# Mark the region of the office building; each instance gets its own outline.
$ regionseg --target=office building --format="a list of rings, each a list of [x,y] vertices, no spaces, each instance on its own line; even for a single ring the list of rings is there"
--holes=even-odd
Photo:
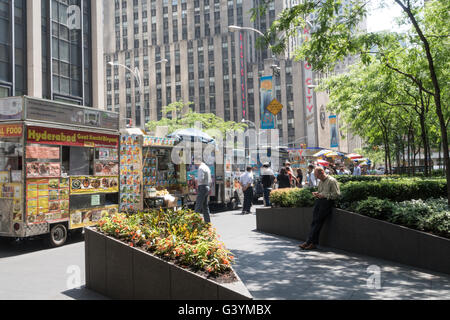
[[[194,112],[213,113],[227,121],[249,120],[261,128],[260,96],[259,92],[261,76],[274,76],[274,97],[285,106],[276,119],[276,126],[279,130],[281,145],[298,148],[302,145],[330,147],[321,142],[318,134],[308,142],[306,129],[304,63],[295,61],[288,55],[273,57],[270,50],[259,48],[256,44],[259,33],[245,29],[249,27],[265,32],[287,4],[286,1],[277,1],[270,5],[265,15],[251,22],[250,10],[259,4],[259,0],[246,1],[238,0],[104,0],[105,24],[105,57],[104,61],[106,82],[105,99],[108,110],[119,112],[134,126],[144,128],[146,123],[169,115],[163,115],[163,107],[180,100],[193,102]],[[245,28],[234,33],[228,28],[233,25]],[[274,75],[273,65],[278,65],[279,69]],[[316,116],[316,132],[320,124]]]
[[[0,97],[28,95],[34,97],[60,101],[97,108],[104,109],[103,25],[102,20],[103,2],[98,0],[0,0]]]

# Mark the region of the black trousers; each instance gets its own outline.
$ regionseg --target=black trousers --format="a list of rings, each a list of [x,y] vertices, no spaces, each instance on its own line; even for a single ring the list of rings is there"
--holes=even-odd
[[[249,187],[244,193],[244,197],[243,212],[250,212],[252,205],[253,198],[253,194],[254,192],[253,187]]]
[[[310,233],[306,244],[310,244],[319,245],[319,239],[321,230],[327,218],[332,214],[335,204],[334,200],[318,199],[316,201],[313,213],[313,221],[311,227]]]

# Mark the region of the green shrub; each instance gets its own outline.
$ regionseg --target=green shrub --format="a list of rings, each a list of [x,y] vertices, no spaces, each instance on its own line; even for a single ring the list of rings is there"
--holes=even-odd
[[[424,231],[424,225],[425,221],[432,213],[428,205],[422,200],[412,200],[395,204],[395,207],[391,216],[387,217],[389,222],[405,226],[413,229],[420,230]]]
[[[450,239],[450,210],[447,210],[447,211],[436,213],[427,218],[424,223],[424,227],[425,231],[429,231],[432,232],[437,235],[448,238]]]
[[[296,188],[298,189],[293,189],[288,195],[289,202],[291,205],[291,207],[310,207],[314,206],[315,200],[315,198],[312,193],[311,190],[307,189],[300,189]]]
[[[378,219],[384,220],[391,215],[394,209],[394,203],[388,200],[380,199],[373,197],[369,197],[368,199],[358,202],[355,209],[355,212],[366,216]]]
[[[340,207],[348,207],[351,203],[360,201],[372,197],[391,200],[397,202],[405,201],[413,199],[423,199],[445,197],[447,193],[447,187],[446,180],[442,179],[430,179],[424,180],[415,178],[417,179],[402,179],[394,180],[384,179],[380,181],[364,182],[351,182],[341,185],[341,198],[339,202]]]
[[[283,207],[313,207],[315,199],[313,195],[312,196],[313,189],[303,188],[305,189],[294,188],[292,189],[281,189],[272,191],[270,195],[270,200],[273,205]]]
[[[366,216],[386,221],[413,229],[432,233],[443,237],[450,238],[450,210],[446,198],[422,200],[413,200],[396,203],[388,200],[371,197],[354,205],[355,210],[350,210]]]

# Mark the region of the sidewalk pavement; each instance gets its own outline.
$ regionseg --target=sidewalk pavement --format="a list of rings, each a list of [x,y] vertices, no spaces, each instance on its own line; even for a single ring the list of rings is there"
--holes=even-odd
[[[301,251],[298,247],[298,241],[256,231],[256,214],[242,215],[240,211],[232,211],[212,215],[212,223],[228,249],[234,254],[236,259],[235,270],[256,300],[370,300],[387,299],[391,300],[440,299],[450,300],[450,276],[374,258],[350,253],[341,250],[321,247],[316,251]]]

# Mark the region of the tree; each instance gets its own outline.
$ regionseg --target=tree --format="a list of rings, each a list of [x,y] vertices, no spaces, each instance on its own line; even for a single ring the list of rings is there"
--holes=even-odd
[[[400,40],[405,41],[405,36],[392,33],[370,33],[362,32],[359,27],[361,22],[367,14],[367,7],[368,1],[351,0],[350,5],[343,7],[341,0],[306,0],[300,4],[284,10],[273,24],[265,37],[267,43],[276,42],[271,47],[275,53],[283,52],[290,36],[295,35],[299,27],[306,28],[305,18],[312,14],[316,17],[314,23],[315,27],[309,41],[303,43],[296,52],[296,59],[308,61],[316,71],[325,71],[332,70],[335,64],[350,55],[358,55],[364,64],[369,64],[379,61],[396,73],[398,77],[402,77],[418,88],[422,97],[426,95],[430,96],[433,103],[433,107],[437,117],[443,149],[446,170],[447,184],[450,180],[450,162],[448,132],[449,121],[448,94],[450,55],[448,48],[448,41],[450,33],[450,1],[446,0],[426,1],[425,6],[421,0],[390,0],[402,9],[404,16],[403,23],[411,25],[411,29],[407,36],[407,46],[415,50],[423,64],[416,65],[415,69],[409,69],[398,63],[397,54],[401,46]],[[262,6],[253,12],[254,16],[265,9],[272,0],[262,0]],[[448,188],[448,200],[450,205],[450,188]],[[429,146],[425,145],[424,150]]]
[[[199,124],[201,125],[202,130],[206,131],[211,130],[219,130],[222,135],[225,136],[226,132],[230,130],[235,131],[244,131],[247,125],[230,121],[225,121],[221,118],[211,113],[199,113],[193,112],[190,106],[193,102],[184,103],[183,101],[179,101],[170,104],[170,105],[163,107],[163,119],[156,121],[152,121],[146,124],[147,130],[151,132],[155,131],[157,127],[168,127],[170,133],[174,132],[177,130],[187,128],[192,128]]]

